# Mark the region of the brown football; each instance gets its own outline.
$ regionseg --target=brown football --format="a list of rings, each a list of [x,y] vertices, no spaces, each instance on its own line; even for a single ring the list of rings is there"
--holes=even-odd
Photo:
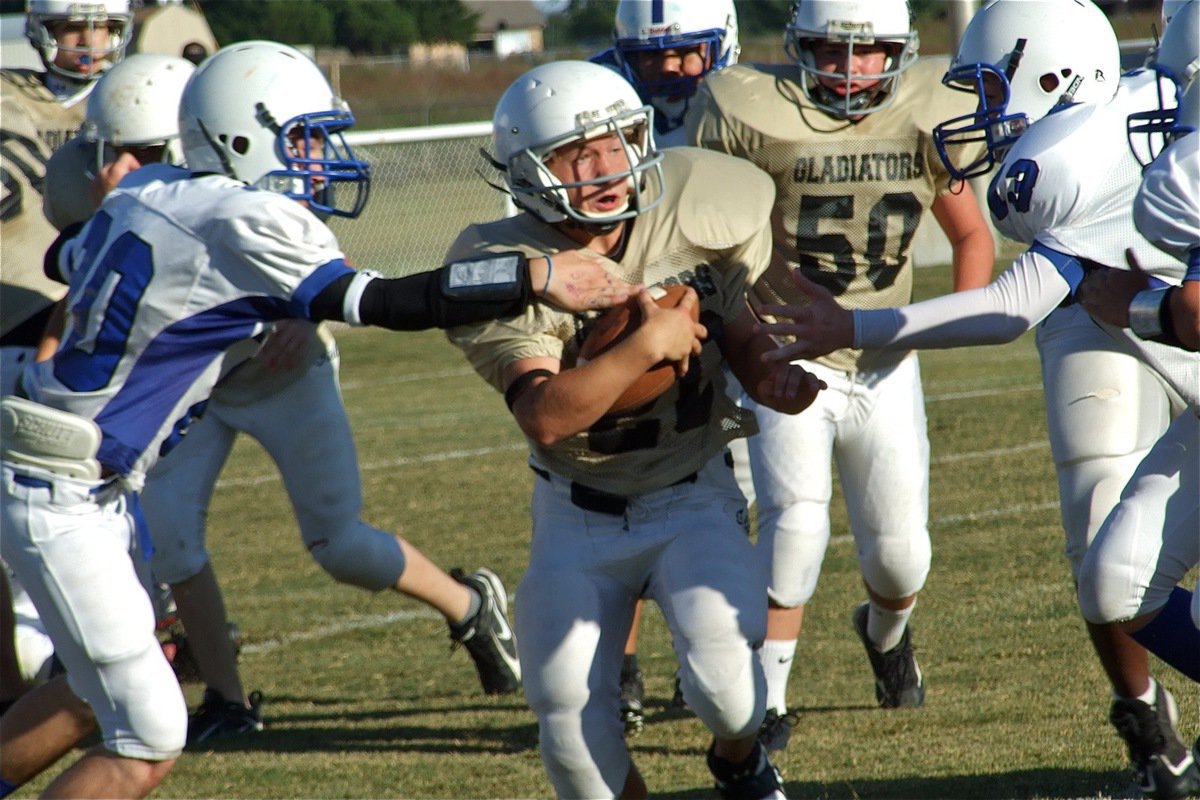
[[[624,304],[610,309],[595,322],[581,346],[579,356],[580,362],[592,359],[607,351],[630,335],[641,323],[641,314],[637,299],[633,297]],[[673,362],[663,361],[650,368],[621,394],[607,413],[611,415],[624,412],[644,405],[654,400],[672,386],[676,379]],[[664,308],[674,308],[680,303],[686,291],[686,286],[675,284],[650,289],[658,306]],[[692,317],[696,322],[699,318],[699,304],[692,307]]]

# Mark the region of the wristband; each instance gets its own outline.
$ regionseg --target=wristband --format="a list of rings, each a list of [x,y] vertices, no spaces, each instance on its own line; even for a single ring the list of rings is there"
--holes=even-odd
[[[1163,318],[1163,308],[1166,307],[1169,321],[1169,297],[1170,287],[1143,290],[1136,294],[1130,303],[1128,310],[1130,327],[1135,334],[1143,339],[1153,340],[1162,337],[1164,333]]]
[[[371,270],[360,270],[355,273],[346,289],[343,299],[343,318],[346,323],[352,326],[361,326],[365,324],[362,320],[360,310],[360,304],[362,296],[368,284],[376,278],[381,277],[381,273]]]
[[[550,286],[553,268],[553,262],[550,254],[546,253],[544,256],[547,262],[547,273],[546,284],[540,296],[544,299],[547,297]]]

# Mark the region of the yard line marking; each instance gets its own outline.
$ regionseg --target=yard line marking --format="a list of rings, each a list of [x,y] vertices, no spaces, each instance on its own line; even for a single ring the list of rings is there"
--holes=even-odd
[[[938,456],[931,458],[931,465],[954,463],[971,460],[982,459],[1015,454],[1037,450],[1049,449],[1049,440],[1039,440],[1022,444],[1000,448],[962,453],[955,453]]]
[[[1022,393],[1042,390],[1042,383],[1028,384],[1009,387],[972,390],[926,396],[926,402],[936,402],[997,396],[1005,394]]]
[[[251,655],[264,654],[297,642],[311,641],[351,631],[384,626],[403,621],[434,619],[443,619],[441,614],[430,609],[416,610],[400,610],[384,614],[371,615],[324,624],[310,629],[288,634],[275,638],[243,645],[241,653]],[[961,514],[940,516],[931,520],[929,525],[933,526],[1000,517],[1033,511],[1057,510],[1059,506],[1056,501],[1037,504],[1022,504]],[[830,538],[830,544],[853,543],[852,535],[840,535]],[[513,603],[515,594],[509,593],[509,603]]]

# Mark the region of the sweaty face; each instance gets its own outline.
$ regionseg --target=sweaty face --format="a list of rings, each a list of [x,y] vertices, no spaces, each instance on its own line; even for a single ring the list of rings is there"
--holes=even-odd
[[[60,21],[47,24],[47,28],[58,44],[54,62],[57,67],[73,72],[89,75],[97,74],[101,70],[113,37],[113,31],[107,23],[92,24],[86,21]]]
[[[626,173],[630,168],[630,163],[619,134],[611,133],[593,139],[568,143],[554,150],[546,159],[545,166],[563,184],[597,181],[580,186],[569,186],[567,193],[571,206],[580,212],[604,215],[619,213],[627,204],[631,188]],[[611,181],[602,180],[607,176],[614,176]]]
[[[855,76],[882,74],[886,67],[890,49],[886,44],[855,44],[852,57],[847,43],[822,40],[813,40],[809,48],[817,71],[851,76],[848,84],[844,78],[822,76],[817,79],[824,88],[840,96],[852,94],[872,88],[880,83],[880,79],[854,80]]]

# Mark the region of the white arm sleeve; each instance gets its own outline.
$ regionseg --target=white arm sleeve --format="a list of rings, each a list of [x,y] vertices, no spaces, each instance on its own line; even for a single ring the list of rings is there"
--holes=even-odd
[[[1027,250],[1003,273],[985,287],[942,296],[903,307],[854,311],[854,348],[895,350],[948,348],[964,346],[1002,344],[1015,340],[1054,310],[1068,293],[1068,285],[1047,258]]]

